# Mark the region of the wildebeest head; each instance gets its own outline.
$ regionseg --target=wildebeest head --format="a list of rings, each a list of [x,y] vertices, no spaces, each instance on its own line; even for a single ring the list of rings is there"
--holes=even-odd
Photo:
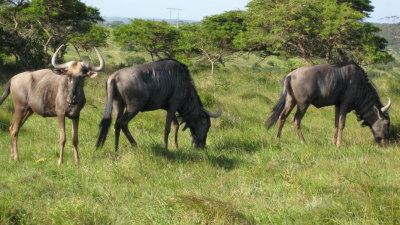
[[[222,111],[220,107],[218,111],[218,112],[214,114],[204,109],[201,112],[200,117],[194,120],[188,121],[187,121],[185,126],[182,130],[189,128],[191,133],[192,139],[192,143],[195,147],[199,148],[203,148],[206,144],[207,134],[211,124],[210,118],[215,118],[219,117],[222,113]]]
[[[374,112],[377,118],[375,122],[372,124],[370,126],[374,136],[375,141],[378,143],[385,143],[389,140],[390,134],[390,118],[388,112],[389,109],[391,105],[391,101],[389,98],[388,104],[380,109],[378,109],[375,105],[374,108]]]
[[[97,72],[101,71],[105,65],[104,59],[96,48],[94,48],[96,52],[100,62],[100,66],[96,67],[85,63],[81,61],[71,61],[66,63],[60,64],[56,64],[57,55],[59,51],[64,45],[61,45],[56,51],[53,55],[51,62],[55,69],[60,71],[59,75],[66,75],[68,80],[67,85],[68,94],[67,99],[67,103],[72,105],[77,104],[77,88],[83,81],[87,77],[93,78],[97,76]]]

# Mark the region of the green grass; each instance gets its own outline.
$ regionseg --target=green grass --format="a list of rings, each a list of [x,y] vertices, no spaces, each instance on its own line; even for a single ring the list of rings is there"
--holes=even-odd
[[[0,224],[400,224],[400,172],[398,139],[384,148],[374,144],[372,135],[368,128],[362,127],[353,113],[348,114],[343,147],[338,148],[330,144],[333,128],[334,108],[330,107],[320,109],[310,108],[303,121],[303,131],[308,144],[301,144],[290,123],[286,124],[280,142],[275,138],[276,127],[268,131],[264,127],[264,123],[281,91],[281,80],[284,75],[284,62],[275,58],[262,62],[260,67],[254,68],[255,59],[238,58],[228,63],[227,68],[221,68],[211,77],[208,71],[193,73],[196,86],[207,108],[214,112],[220,104],[224,112],[221,118],[213,119],[208,138],[208,147],[202,151],[190,146],[190,135],[188,131],[179,133],[180,149],[164,152],[163,145],[164,111],[141,113],[131,121],[130,128],[138,144],[138,148],[132,148],[122,134],[120,151],[114,153],[112,129],[103,149],[96,151],[94,147],[103,110],[104,96],[103,84],[108,74],[102,74],[95,78],[87,80],[85,90],[88,101],[81,113],[79,143],[81,159],[81,165],[78,169],[73,166],[71,136],[68,132],[65,159],[63,166],[56,166],[58,154],[58,129],[56,119],[32,116],[23,127],[19,137],[20,162],[9,161],[10,140],[7,128],[11,120],[12,106],[9,98],[0,109]],[[391,118],[395,137],[399,136],[399,92],[397,87],[400,77],[378,70],[383,75],[372,79],[378,86],[383,102],[389,95],[394,103],[391,109]],[[123,53],[110,58],[122,60]]]

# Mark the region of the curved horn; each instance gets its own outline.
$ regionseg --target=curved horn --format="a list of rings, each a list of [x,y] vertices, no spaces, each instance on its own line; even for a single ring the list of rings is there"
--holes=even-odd
[[[52,57],[51,62],[54,68],[59,69],[63,69],[67,67],[67,64],[66,63],[62,64],[57,64],[56,61],[59,50],[63,47],[64,47],[64,44],[61,45],[61,46],[57,48],[56,52],[54,53]]]
[[[222,115],[222,110],[220,106],[218,106],[219,108],[217,113],[215,114],[212,113],[204,109],[203,109],[210,117],[211,118],[217,118]]]
[[[384,113],[390,108],[392,103],[390,98],[389,97],[387,105],[381,108],[382,113]]]
[[[95,46],[94,48],[95,50],[99,59],[100,63],[101,64],[97,67],[91,66],[93,65],[88,65],[88,67],[87,67],[90,71],[97,72],[101,71],[103,68],[104,70],[105,62],[103,58]]]

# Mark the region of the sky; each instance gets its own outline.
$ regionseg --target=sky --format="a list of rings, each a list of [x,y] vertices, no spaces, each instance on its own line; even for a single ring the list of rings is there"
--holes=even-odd
[[[168,18],[176,19],[178,15],[178,10],[168,10],[168,8],[174,8],[179,9],[179,18],[185,20],[194,20],[198,21],[202,20],[204,16],[208,16],[222,13],[226,11],[235,10],[239,9],[244,10],[249,0],[82,0],[85,4],[99,8],[102,16],[113,17],[144,18],[153,18],[170,19]],[[382,22],[381,18],[389,16],[395,16],[400,17],[400,0],[372,0],[371,3],[375,7],[374,11],[367,20],[369,22]]]
[[[249,0],[80,0],[88,5],[99,8],[102,16],[113,17],[146,18],[155,18],[170,19],[170,10],[167,8],[173,8],[182,9],[179,13],[179,18],[185,20],[194,20],[198,21],[202,20],[204,16],[208,16],[222,13],[226,11],[241,9],[244,10]],[[178,11],[171,11],[171,18],[176,19],[178,15]]]
[[[369,22],[382,22],[382,18],[386,17],[395,16],[400,17],[400,1],[398,0],[372,0],[371,2],[374,7],[374,12],[371,13],[369,19],[366,20]],[[398,19],[397,23],[400,22]]]

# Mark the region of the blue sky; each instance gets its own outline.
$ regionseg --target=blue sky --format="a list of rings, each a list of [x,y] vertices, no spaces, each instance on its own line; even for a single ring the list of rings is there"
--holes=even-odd
[[[372,5],[375,7],[374,12],[371,13],[370,18],[366,21],[373,22],[381,22],[381,18],[389,16],[395,16],[400,17],[400,1],[398,0],[372,0]]]
[[[101,15],[111,17],[113,16],[135,18],[170,18],[170,11],[166,8],[180,8],[180,18],[187,20],[200,20],[205,16],[219,14],[226,11],[240,9],[244,10],[249,0],[81,0],[85,3],[100,9]],[[388,16],[396,16],[400,17],[400,0],[372,0],[372,4],[375,8],[375,10],[367,21],[374,22],[379,22],[379,19]],[[177,19],[177,11],[173,11],[171,15],[172,19]]]
[[[200,20],[205,16],[219,14],[226,11],[240,9],[245,9],[245,5],[250,1],[246,0],[81,0],[86,4],[100,9],[102,16],[113,16],[135,18],[161,18],[166,19],[170,18],[170,11],[166,8],[179,8],[181,9],[179,18],[187,20]],[[177,11],[172,12],[172,19],[177,19]]]

